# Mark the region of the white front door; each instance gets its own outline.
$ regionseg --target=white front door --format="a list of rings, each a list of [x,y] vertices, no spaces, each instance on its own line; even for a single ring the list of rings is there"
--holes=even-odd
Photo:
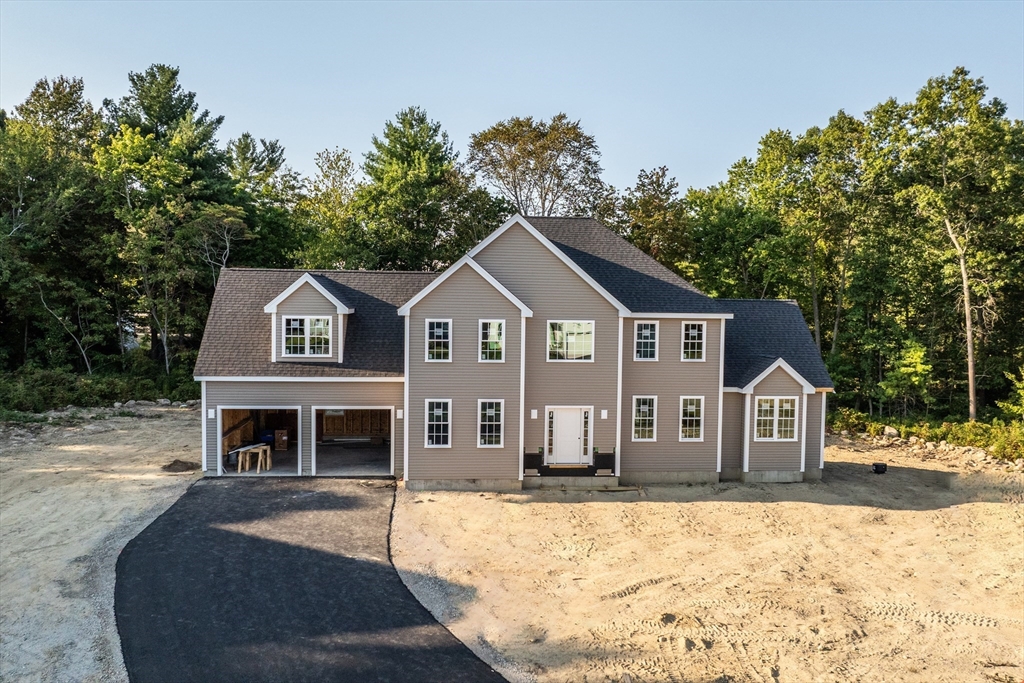
[[[589,408],[552,408],[549,414],[549,431],[549,442],[552,450],[549,454],[548,461],[549,465],[584,464],[589,464],[589,433],[590,427],[589,420],[591,412]]]

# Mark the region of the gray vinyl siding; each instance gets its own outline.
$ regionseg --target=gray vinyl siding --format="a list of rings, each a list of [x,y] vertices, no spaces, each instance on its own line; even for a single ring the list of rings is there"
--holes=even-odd
[[[521,311],[469,266],[461,268],[411,309],[409,320],[409,479],[518,479],[520,458],[519,426],[520,414]],[[477,412],[479,399],[504,399],[503,448],[478,448]],[[450,399],[450,448],[425,448],[425,403],[427,399]],[[504,319],[504,363],[479,362],[478,325],[481,319]],[[451,362],[426,362],[425,357],[426,319],[450,319]]]
[[[337,307],[308,283],[301,286],[287,298],[278,305],[274,344],[277,351],[277,361],[286,363],[291,362],[329,362],[337,363],[341,319],[348,316],[338,316]],[[284,316],[309,316],[326,317],[331,319],[331,357],[287,357],[283,356]]]
[[[821,421],[822,397],[828,395],[822,392],[807,396],[807,439],[805,469],[819,469],[821,462]]]
[[[723,396],[722,461],[722,469],[741,469],[743,462],[743,425],[744,395],[737,392],[725,392]]]
[[[514,224],[473,258],[533,311],[533,317],[527,319],[525,426],[525,449],[534,453],[545,444],[545,406],[592,406],[594,410],[593,423],[593,445],[606,453],[615,448],[618,335],[618,310],[521,226]],[[547,362],[547,324],[548,320],[594,320],[594,362]],[[530,410],[536,410],[539,418],[531,419]],[[608,419],[600,419],[602,409],[607,411]]]
[[[800,467],[802,408],[802,387],[781,368],[777,368],[753,388],[750,405],[750,413],[747,417],[749,425],[749,471],[799,471]],[[797,415],[797,440],[781,442],[754,441],[757,399],[766,396],[797,397],[798,404]]]
[[[623,422],[621,472],[648,471],[717,471],[718,412],[722,321],[694,319],[689,320],[669,319],[658,320],[657,361],[634,361],[635,322],[656,320],[643,317],[623,320]],[[658,396],[656,441],[633,442],[633,396],[653,396]],[[703,396],[703,442],[679,441],[680,396]],[[684,322],[705,322],[704,361],[681,361],[682,327]]]
[[[268,382],[206,381],[206,408],[215,410],[213,418],[202,416],[206,423],[207,457],[207,475],[216,475],[219,441],[217,430],[216,407],[223,405],[256,408],[267,406],[301,406],[300,424],[301,428],[300,454],[303,475],[311,474],[311,450],[313,435],[311,420],[312,406],[390,406],[394,409],[403,407],[404,393],[404,382]],[[401,476],[403,445],[403,422],[394,415],[392,438],[396,476]]]

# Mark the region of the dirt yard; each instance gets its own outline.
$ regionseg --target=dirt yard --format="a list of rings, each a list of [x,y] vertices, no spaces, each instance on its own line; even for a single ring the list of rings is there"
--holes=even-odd
[[[1019,683],[1024,677],[1024,475],[961,455],[873,446],[860,440],[836,439],[828,449],[825,479],[819,483],[759,485],[726,484],[647,488],[639,492],[502,494],[410,492],[400,488],[392,528],[392,558],[414,593],[452,632],[511,680],[564,681],[808,682],[889,681]],[[886,460],[889,472],[875,476],[868,465]]]
[[[160,468],[175,459],[200,462],[200,430],[198,410],[148,407],[137,409],[139,417],[110,417],[115,411],[93,410],[61,414],[56,424],[0,425],[0,681],[127,681],[113,614],[114,575],[116,558],[126,543],[176,500],[196,477],[192,473],[170,474]]]

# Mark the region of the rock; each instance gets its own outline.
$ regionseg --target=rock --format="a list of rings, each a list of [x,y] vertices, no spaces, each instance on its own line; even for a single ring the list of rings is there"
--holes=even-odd
[[[134,407],[138,403],[134,400],[129,400],[124,406],[129,408]]]
[[[849,436],[850,434],[849,430],[841,430],[840,435],[843,436]]]
[[[884,436],[889,437],[894,437],[898,438],[900,434],[898,430],[892,426],[886,425],[883,431]]]
[[[163,406],[167,406],[171,405],[171,401],[168,399],[164,398],[160,398],[157,400],[157,404]]]
[[[930,451],[936,450],[936,448],[937,448],[935,443],[930,441],[925,443],[925,448]]]
[[[175,401],[170,404],[173,407],[181,407],[182,405],[180,402],[176,401]]]
[[[938,443],[941,447],[945,447],[949,445],[948,444],[946,440],[942,440]]]
[[[116,402],[113,404],[113,408],[115,409],[119,409],[123,407],[123,404],[120,402]]]
[[[154,401],[143,400],[139,400],[135,403],[140,406],[152,406],[156,405]]]

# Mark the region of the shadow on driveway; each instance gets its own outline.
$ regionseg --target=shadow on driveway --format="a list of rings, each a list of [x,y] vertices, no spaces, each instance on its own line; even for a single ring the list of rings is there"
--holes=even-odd
[[[115,610],[127,671],[132,682],[389,681],[499,681],[504,680],[438,623],[409,592],[388,560],[388,531],[394,490],[376,483],[347,480],[237,479],[199,482],[125,548],[116,563]],[[473,590],[453,586],[453,592],[473,598]]]

